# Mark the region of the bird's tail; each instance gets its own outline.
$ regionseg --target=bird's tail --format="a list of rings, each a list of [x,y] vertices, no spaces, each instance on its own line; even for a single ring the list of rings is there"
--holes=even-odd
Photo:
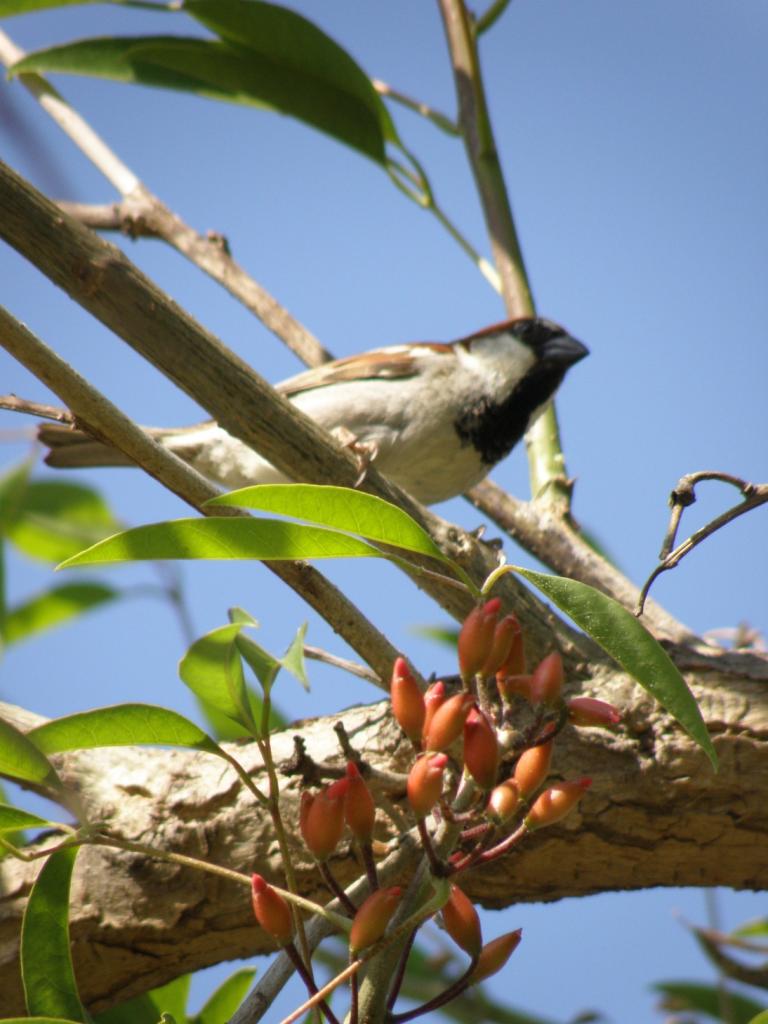
[[[133,465],[132,461],[120,451],[105,443],[97,440],[84,431],[65,424],[43,422],[37,426],[37,439],[49,449],[44,458],[46,464],[55,468],[72,468],[129,466]],[[174,437],[188,432],[190,428],[171,429],[167,428],[145,428],[147,433],[154,439],[163,443]]]

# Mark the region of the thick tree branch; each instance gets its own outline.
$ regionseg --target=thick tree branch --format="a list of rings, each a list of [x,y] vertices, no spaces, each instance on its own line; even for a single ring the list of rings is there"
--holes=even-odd
[[[577,815],[525,841],[518,852],[473,872],[467,881],[470,895],[491,907],[605,891],[663,885],[726,885],[742,888],[768,887],[768,863],[764,855],[768,832],[768,659],[732,653],[727,661],[734,674],[723,673],[719,661],[702,661],[688,678],[717,747],[721,770],[714,775],[702,754],[642,692],[605,662],[593,663],[584,691],[628,709],[626,731],[615,735],[598,730],[566,730],[558,740],[554,771],[572,776],[588,773],[595,780]],[[73,933],[77,969],[86,1002],[96,1011],[189,970],[225,959],[269,952],[239,888],[205,875],[109,850],[87,848],[81,851],[73,895]],[[77,789],[92,818],[106,817],[119,833],[204,858],[240,870],[258,869],[279,880],[281,870],[269,819],[255,806],[234,775],[203,754],[125,749],[61,755],[57,767]],[[28,888],[40,866],[5,861],[0,868],[0,983],[6,1013],[17,1013],[22,1007],[16,958],[19,922]],[[402,773],[411,753],[383,704],[344,712],[343,721],[355,745],[374,766]],[[319,761],[342,760],[332,728],[339,716],[314,721],[301,729],[309,754]],[[317,876],[299,850],[298,878],[301,895],[323,899]],[[346,885],[361,872],[351,852],[333,860],[334,871]],[[292,730],[275,737],[276,761],[284,764],[293,754]],[[232,752],[258,777],[260,760],[254,746],[238,746]],[[287,821],[294,820],[298,781],[284,782]]]

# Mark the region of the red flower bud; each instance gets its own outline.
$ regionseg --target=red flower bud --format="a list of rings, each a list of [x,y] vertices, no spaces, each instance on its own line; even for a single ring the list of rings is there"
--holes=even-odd
[[[506,702],[510,702],[512,696],[515,695],[522,697],[531,703],[533,702],[532,685],[532,681],[533,677],[529,675],[515,675],[503,676],[499,672],[497,675],[497,686],[502,699]]]
[[[427,750],[444,750],[451,746],[461,734],[467,714],[474,703],[475,698],[470,694],[463,692],[446,699],[434,713],[424,736],[424,745]]]
[[[344,799],[348,784],[348,779],[341,779],[312,797],[303,795],[300,810],[300,829],[306,845],[318,860],[326,860],[333,852],[340,841],[344,826]]]
[[[426,736],[432,720],[436,711],[447,699],[444,682],[438,681],[429,686],[424,694],[425,716],[422,732],[422,737]]]
[[[252,874],[252,904],[255,916],[260,926],[266,931],[282,946],[291,941],[293,933],[293,921],[289,905],[283,897],[258,874]]]
[[[524,649],[524,637],[519,623],[514,615],[510,615],[505,618],[513,620],[517,628],[513,631],[511,646],[505,658],[497,670],[497,678],[508,676],[525,675],[527,670]]]
[[[576,697],[567,702],[569,722],[577,726],[594,726],[610,728],[618,724],[621,720],[620,712],[613,705],[595,698],[585,697]]]
[[[349,947],[353,953],[371,946],[381,938],[397,908],[401,898],[402,890],[400,886],[383,889],[379,889],[370,894],[357,911],[353,921],[349,938]]]
[[[407,783],[407,793],[409,801],[414,812],[418,817],[424,817],[430,812],[440,797],[442,790],[444,769],[448,762],[447,754],[424,754],[417,759],[410,771]]]
[[[549,740],[548,742],[532,747],[523,752],[517,761],[513,777],[518,787],[521,797],[526,798],[536,791],[546,778],[549,772],[552,754],[553,740]]]
[[[502,969],[521,941],[522,929],[518,929],[491,941],[482,948],[477,964],[470,978],[470,984],[476,984]]]
[[[500,824],[508,820],[515,812],[520,804],[521,798],[519,787],[515,779],[508,779],[493,789],[490,795],[486,812],[496,823]]]
[[[497,778],[499,758],[499,746],[495,728],[485,713],[476,707],[471,707],[464,723],[464,765],[476,783],[482,788],[487,790],[492,788]]]
[[[451,895],[442,910],[443,922],[446,930],[453,940],[469,955],[474,958],[479,954],[482,946],[482,937],[480,920],[475,907],[463,891],[457,885],[451,885]]]
[[[348,762],[346,770],[348,783],[344,799],[344,815],[347,823],[356,839],[362,843],[370,842],[372,835],[375,819],[375,806],[373,798],[367,785],[354,762]]]
[[[553,652],[542,660],[533,672],[531,687],[532,691],[532,703],[536,704],[541,703],[554,706],[560,702],[564,676],[562,660],[559,652]]]
[[[554,785],[543,792],[534,803],[525,819],[525,823],[529,830],[540,828],[553,824],[563,818],[579,801],[593,781],[589,778],[583,778],[578,780],[559,783]]]
[[[426,711],[424,698],[404,658],[398,657],[395,662],[392,675],[390,689],[390,696],[393,714],[398,723],[408,737],[415,743],[420,742]]]
[[[501,602],[499,598],[493,598],[484,604],[473,609],[466,618],[461,628],[458,639],[458,658],[461,675],[464,680],[468,680],[481,670],[490,655]]]
[[[496,673],[505,662],[509,656],[517,637],[521,637],[521,627],[516,617],[511,614],[501,619],[495,627],[492,641],[488,655],[480,671],[482,676],[490,676]]]

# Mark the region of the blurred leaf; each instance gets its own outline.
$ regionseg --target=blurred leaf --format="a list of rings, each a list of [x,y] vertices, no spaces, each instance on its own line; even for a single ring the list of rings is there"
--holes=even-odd
[[[257,727],[252,713],[242,669],[241,652],[236,642],[243,627],[242,623],[233,623],[215,629],[193,643],[179,663],[179,674],[183,682],[203,701],[253,734]]]
[[[3,631],[3,638],[8,645],[19,642],[41,632],[61,624],[83,613],[120,596],[114,588],[94,582],[82,582],[59,585],[9,610],[6,615]]]
[[[416,625],[409,627],[409,632],[422,637],[433,640],[443,646],[448,647],[455,651],[457,647],[459,631],[460,630],[438,626]]]
[[[748,1024],[768,1024],[768,1009],[758,1014],[749,1021]]]
[[[736,937],[758,937],[768,935],[768,918],[760,918],[745,924],[733,930],[731,934]]]
[[[425,555],[453,565],[422,528],[403,510],[380,498],[351,488],[323,485],[299,484],[277,484],[246,487],[212,499],[208,505],[230,505],[275,513],[344,531],[378,543],[382,543]]]
[[[702,1013],[718,1021],[722,1020],[721,1004],[722,992],[717,986],[690,982],[655,983],[652,987],[663,996],[662,1005],[664,1009],[676,1012],[687,1011]],[[727,1003],[729,1010],[728,1024],[749,1024],[755,1016],[764,1009],[761,1005],[732,991],[727,992]]]
[[[46,561],[60,561],[73,555],[119,528],[119,524],[100,495],[91,488],[79,484],[45,480],[30,483],[22,497],[15,519],[8,526],[6,532],[11,542],[28,556]]]
[[[277,520],[234,518],[209,518],[180,520],[142,526],[115,535],[64,561],[58,568],[129,561],[177,559],[228,559],[284,560],[354,557],[384,557],[380,551],[355,538],[330,530]]]
[[[178,1024],[186,1024],[189,1020],[186,1009],[192,975],[187,974],[178,977],[170,982],[99,1014],[95,1018],[96,1024],[158,1024],[163,1013],[172,1014]]]
[[[22,510],[24,497],[29,483],[29,478],[33,463],[30,459],[26,459],[3,474],[0,478],[0,533],[7,534],[8,528],[18,517]]]
[[[80,1024],[80,1022],[58,1017],[40,1016],[26,1016],[22,1018],[15,1017],[11,1018],[0,1018],[0,1024]]]
[[[31,13],[40,10],[56,7],[82,5],[86,3],[109,2],[109,0],[0,0],[0,18],[18,14]]]
[[[249,990],[256,972],[256,968],[249,967],[238,969],[217,988],[204,1005],[199,1014],[192,1018],[191,1024],[218,1024],[229,1019],[239,1007]]]
[[[221,752],[213,740],[196,725],[176,712],[159,706],[135,703],[126,703],[82,712],[52,720],[30,731],[27,735],[39,751],[50,753],[105,746],[119,746],[149,744],[190,747],[216,754]]]
[[[4,719],[0,718],[0,774],[61,789],[61,783],[53,767],[38,747],[22,733]]]
[[[28,828],[41,828],[56,827],[55,823],[8,804],[0,803],[0,833],[5,834]]]
[[[679,671],[661,646],[636,617],[617,602],[594,588],[578,581],[515,567],[514,571],[523,576],[564,612],[613,658],[671,714],[686,732],[706,753],[716,770],[717,756],[696,702]]]
[[[30,1015],[61,1017],[84,1023],[88,1018],[80,1000],[74,975],[70,950],[68,914],[71,877],[77,853],[77,847],[59,850],[48,858],[34,884],[27,903],[22,926],[20,955],[22,975],[27,1010]]]

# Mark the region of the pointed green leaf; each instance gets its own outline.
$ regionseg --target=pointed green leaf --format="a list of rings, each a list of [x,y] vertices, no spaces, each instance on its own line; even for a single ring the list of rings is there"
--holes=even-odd
[[[187,974],[178,977],[166,984],[151,991],[149,995],[157,1010],[158,1015],[164,1013],[170,1014],[180,1024],[184,1024],[188,1019],[186,1008],[188,1000],[192,975]]]
[[[759,918],[736,928],[731,932],[731,936],[739,938],[760,937],[768,935],[768,918]]]
[[[0,803],[0,833],[4,834],[13,832],[20,829],[33,828],[45,828],[56,827],[56,824],[47,819],[42,818],[11,805]]]
[[[66,482],[44,480],[30,483],[21,500],[15,519],[7,528],[7,535],[12,543],[28,556],[47,561],[60,561],[73,555],[119,528],[119,524],[97,491],[83,485]]]
[[[0,718],[0,774],[61,789],[61,783],[53,767],[37,746],[22,733],[4,719]]]
[[[350,488],[324,485],[298,484],[276,484],[246,487],[211,499],[208,505],[228,505],[275,513],[354,534],[374,542],[387,544],[434,558],[445,563],[453,565],[422,527],[400,508],[376,496]]]
[[[148,704],[129,703],[94,709],[52,720],[27,733],[29,741],[33,741],[36,749],[45,753],[56,753],[69,750],[108,746],[120,746],[146,744],[189,747],[217,754],[219,749],[212,739],[196,725],[178,713],[169,709]]]
[[[62,563],[59,568],[80,565],[145,560],[184,559],[230,560],[235,559],[280,560],[339,558],[346,557],[383,557],[381,552],[354,537],[317,527],[266,519],[225,518],[179,520],[138,527],[110,537]]]
[[[183,9],[221,35],[221,41],[179,36],[156,36],[86,39],[32,53],[13,67],[12,74],[28,71],[73,73],[186,91],[210,98],[257,106],[292,116],[348,145],[384,166],[386,141],[396,141],[396,133],[388,111],[367,76],[341,48],[305,18],[285,8],[248,0],[188,0]]]
[[[239,653],[253,671],[260,683],[265,694],[268,695],[281,666],[279,661],[247,635],[238,634],[234,643]]]
[[[68,583],[55,587],[7,611],[2,637],[8,645],[22,641],[36,634],[59,625],[120,596],[114,588],[96,582]]]
[[[213,630],[195,642],[179,662],[179,674],[183,682],[203,701],[250,731],[255,729],[242,668],[240,653],[237,643],[242,627],[241,623],[233,623]]]
[[[299,681],[305,690],[309,691],[310,687],[306,671],[304,652],[304,643],[308,624],[304,623],[299,628],[288,649],[280,660],[281,665]]]
[[[163,1013],[172,1014],[179,1024],[186,1024],[189,1020],[186,1010],[191,979],[190,974],[180,976],[172,981],[99,1014],[95,1018],[96,1024],[158,1024]]]
[[[514,571],[523,576],[564,612],[615,660],[671,714],[686,732],[706,753],[713,766],[717,769],[717,756],[696,702],[679,671],[666,652],[639,620],[616,601],[592,587],[578,581],[515,567]]]
[[[231,1018],[239,1007],[249,990],[256,972],[256,968],[249,967],[238,969],[217,988],[204,1005],[199,1014],[192,1019],[191,1024],[218,1024]]]
[[[30,893],[22,925],[20,958],[27,1011],[32,1016],[36,1015],[68,1018],[78,1022],[86,1022],[88,1018],[80,1000],[74,975],[70,949],[68,915],[71,877],[77,853],[77,846],[60,850],[49,857],[39,874]]]

